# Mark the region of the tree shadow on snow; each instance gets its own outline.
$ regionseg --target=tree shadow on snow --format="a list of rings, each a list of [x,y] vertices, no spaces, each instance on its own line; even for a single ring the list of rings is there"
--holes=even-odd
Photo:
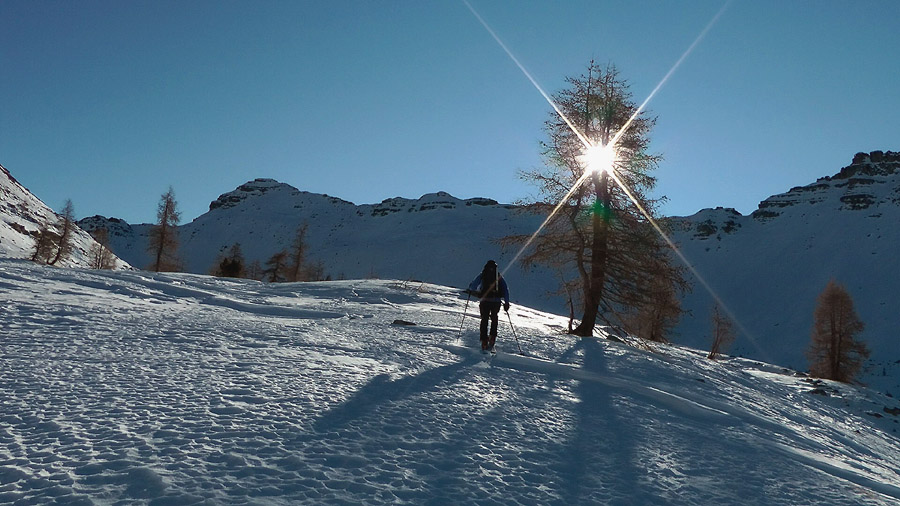
[[[437,385],[447,382],[456,383],[464,368],[472,365],[477,360],[473,358],[430,369],[423,373],[392,380],[388,374],[380,374],[374,377],[364,386],[355,392],[353,396],[341,404],[328,411],[314,422],[313,427],[317,432],[328,432],[342,427],[355,420],[368,416],[381,405],[401,400],[422,393],[434,390]]]
[[[610,387],[597,381],[580,380],[576,390],[579,401],[576,408],[576,422],[569,445],[563,450],[559,472],[561,485],[560,490],[565,503],[572,504],[644,504],[636,495],[641,494],[639,479],[641,472],[638,461],[636,436],[626,427],[630,421],[617,415]],[[609,374],[603,348],[596,338],[581,338],[571,352],[584,349],[584,370],[603,376]]]

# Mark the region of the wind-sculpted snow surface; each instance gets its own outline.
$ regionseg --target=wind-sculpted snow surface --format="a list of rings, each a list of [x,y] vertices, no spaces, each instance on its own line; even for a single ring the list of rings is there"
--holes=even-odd
[[[52,269],[17,261],[0,261],[0,503],[21,504],[676,504],[896,504],[900,499],[898,402],[867,391],[808,379],[779,368],[737,359],[711,362],[691,350],[661,346],[647,352],[605,339],[577,339],[561,333],[566,321],[516,305],[510,311],[524,355],[519,355],[507,322],[503,322],[496,357],[479,353],[474,302],[463,322],[464,300],[451,288],[415,283],[364,281],[271,285],[201,276]]]

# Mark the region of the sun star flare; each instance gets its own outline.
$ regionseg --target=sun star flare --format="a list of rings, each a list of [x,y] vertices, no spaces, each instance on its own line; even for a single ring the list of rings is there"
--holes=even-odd
[[[616,163],[618,154],[614,146],[609,144],[605,145],[598,142],[585,149],[582,155],[582,163],[585,167],[585,171],[594,172],[600,174],[607,172],[612,172]]]

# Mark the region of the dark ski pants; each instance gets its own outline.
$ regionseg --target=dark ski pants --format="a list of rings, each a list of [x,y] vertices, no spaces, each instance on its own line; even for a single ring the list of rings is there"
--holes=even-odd
[[[497,336],[498,316],[502,303],[499,301],[482,301],[479,305],[481,318],[480,333],[480,337],[483,349],[488,349],[493,347]],[[490,320],[490,333],[488,333],[488,324]]]

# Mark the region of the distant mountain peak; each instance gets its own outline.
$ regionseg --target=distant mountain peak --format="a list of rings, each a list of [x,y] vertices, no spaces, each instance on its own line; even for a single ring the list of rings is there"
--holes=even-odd
[[[426,193],[416,200],[399,197],[385,199],[381,203],[368,206],[360,206],[371,210],[367,213],[362,211],[361,214],[369,214],[373,216],[386,216],[390,214],[401,212],[417,212],[441,209],[456,209],[461,207],[478,206],[501,206],[496,200],[479,197],[462,200],[442,190],[434,193]]]
[[[687,218],[676,218],[671,222],[676,224],[679,229],[686,231],[691,231],[693,240],[705,240],[715,236],[721,239],[721,233],[730,234],[740,229],[745,218],[742,214],[733,208],[718,207],[714,209],[704,209],[692,216]]]
[[[839,173],[832,177],[827,179],[847,179],[858,175],[871,176],[885,176],[897,173],[900,168],[900,153],[891,151],[873,151],[869,153],[861,152],[855,155],[850,165],[841,169]]]
[[[291,185],[268,178],[258,178],[238,186],[235,190],[222,194],[208,205],[210,211],[235,207],[246,201],[264,196],[268,198],[276,194],[291,199],[298,197],[305,197],[312,200],[323,199],[325,203],[356,206],[356,215],[385,216],[400,212],[416,212],[440,209],[455,209],[460,207],[483,206],[501,206],[496,200],[480,197],[460,199],[444,191],[424,194],[417,199],[398,197],[388,198],[379,203],[358,205],[326,194],[317,194],[299,190]]]
[[[132,234],[133,227],[123,220],[118,218],[112,217],[107,218],[99,215],[86,217],[77,221],[78,226],[87,232],[91,233],[101,228],[106,228],[108,232],[112,236],[119,236],[124,237]]]
[[[816,205],[820,204],[833,206],[842,211],[860,211],[880,206],[900,206],[900,199],[897,195],[900,191],[900,153],[889,151],[873,151],[869,153],[860,152],[855,155],[850,165],[843,168],[835,175],[823,177],[811,184],[792,188],[787,192],[769,197],[761,202],[756,210],[751,215],[755,220],[766,221],[782,215],[785,209],[803,205]]]
[[[299,194],[301,192],[297,188],[270,178],[258,178],[238,186],[235,190],[222,194],[208,205],[210,210],[233,207],[250,198],[264,195],[272,191],[285,191],[291,193]]]

